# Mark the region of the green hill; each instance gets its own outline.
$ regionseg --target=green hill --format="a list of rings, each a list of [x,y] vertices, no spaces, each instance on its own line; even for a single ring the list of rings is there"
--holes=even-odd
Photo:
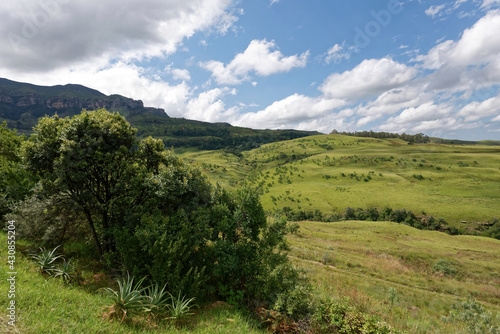
[[[261,189],[263,206],[268,210],[289,208],[293,210],[311,211],[320,210],[323,216],[343,214],[347,208],[408,209],[418,216],[443,218],[454,227],[463,229],[480,230],[500,217],[500,148],[496,146],[431,144],[419,144],[409,145],[400,139],[381,139],[334,135],[322,135],[269,144],[247,152],[240,157],[221,151],[183,153],[183,157],[199,164],[214,182],[219,182],[228,187],[237,187],[247,182]]]

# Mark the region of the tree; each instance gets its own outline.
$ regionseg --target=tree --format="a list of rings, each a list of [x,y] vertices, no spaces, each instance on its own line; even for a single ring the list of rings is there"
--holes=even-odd
[[[145,140],[142,144],[138,143],[135,137],[136,130],[120,115],[110,113],[103,109],[94,111],[82,111],[82,113],[71,118],[61,118],[57,116],[41,118],[30,139],[23,146],[23,157],[27,169],[41,177],[46,192],[64,194],[77,204],[86,217],[96,249],[101,258],[106,253],[113,253],[115,247],[111,228],[120,222],[126,209],[132,206],[139,205],[145,196],[140,190],[141,175],[154,168],[163,147],[151,138]]]
[[[23,159],[27,168],[41,177],[44,191],[49,195],[63,196],[73,202],[85,215],[89,229],[100,257],[137,277],[147,276],[150,280],[168,284],[169,291],[199,297],[213,296],[231,298],[235,295],[250,298],[263,296],[269,303],[294,287],[294,280],[297,275],[283,252],[287,230],[287,221],[268,222],[256,190],[242,189],[234,196],[219,187],[213,188],[199,168],[186,163],[169,151],[165,151],[161,141],[149,137],[141,141],[135,140],[135,130],[120,115],[101,110],[84,112],[71,118],[47,117],[40,119],[30,140],[23,145]]]
[[[26,138],[23,136],[18,136],[15,130],[9,130],[5,121],[0,126],[0,217],[9,212],[9,207],[15,202],[22,200],[31,193],[31,189],[37,180],[29,173],[21,167],[19,154],[21,145]]]

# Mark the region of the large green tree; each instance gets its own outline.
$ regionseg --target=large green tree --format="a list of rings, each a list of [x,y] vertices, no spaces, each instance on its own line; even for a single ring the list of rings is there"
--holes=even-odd
[[[23,157],[25,166],[41,178],[44,190],[49,195],[64,196],[75,204],[86,216],[89,229],[100,257],[139,277],[147,276],[152,280],[169,284],[169,291],[186,293],[200,297],[225,297],[242,302],[253,298],[266,299],[269,303],[277,299],[280,293],[293,289],[296,275],[283,252],[287,228],[285,219],[268,222],[256,191],[243,189],[233,196],[219,187],[212,187],[199,168],[190,165],[164,149],[163,142],[149,137],[140,141],[135,138],[135,130],[120,115],[101,110],[85,111],[71,118],[47,117],[40,119],[30,140],[23,144]]]
[[[28,170],[41,177],[46,192],[59,193],[67,196],[77,204],[86,216],[96,249],[101,257],[106,253],[111,253],[116,249],[111,229],[120,222],[125,211],[129,208],[140,204],[145,197],[140,185],[144,178],[144,174],[157,168],[163,151],[163,142],[149,138],[139,143],[135,137],[136,130],[121,116],[101,109],[93,111],[85,111],[71,118],[61,118],[57,116],[41,118],[30,139],[24,144],[23,151],[24,162]]]

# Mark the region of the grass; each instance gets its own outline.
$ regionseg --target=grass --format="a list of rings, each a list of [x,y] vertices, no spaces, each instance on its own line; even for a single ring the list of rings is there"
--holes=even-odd
[[[451,236],[438,232],[422,231],[403,225],[387,222],[364,222],[354,221],[330,223],[300,222],[300,233],[290,237],[291,257],[297,266],[305,269],[319,295],[339,298],[349,295],[353,303],[361,305],[373,313],[380,314],[389,323],[404,329],[411,333],[460,333],[460,324],[443,322],[442,317],[447,316],[456,300],[472,297],[492,311],[500,314],[500,240],[470,236]],[[447,263],[452,263],[456,271],[450,276],[434,270],[436,264],[441,267]]]
[[[334,223],[300,222],[300,232],[290,236],[290,258],[296,266],[305,270],[313,285],[318,297],[347,300],[360,311],[380,316],[385,322],[411,333],[461,333],[465,325],[456,321],[449,322],[443,321],[443,317],[449,317],[457,300],[466,300],[471,297],[493,313],[500,313],[500,240],[471,236],[450,236],[444,233],[418,230],[404,225],[387,222],[373,222],[343,221]],[[67,284],[61,279],[48,278],[38,272],[36,265],[18,250],[26,248],[26,244],[19,240],[15,263],[16,277],[16,292],[17,328],[19,333],[253,333],[264,333],[248,316],[222,302],[201,306],[192,310],[194,314],[185,322],[172,322],[167,319],[162,322],[149,321],[147,317],[128,318],[122,323],[119,318],[111,322],[106,316],[112,301],[100,291],[99,287],[106,286],[116,288],[111,277],[98,272],[96,268],[84,273],[81,285]],[[7,270],[1,270],[0,275],[0,290],[7,291]],[[5,308],[0,311],[0,330],[7,333],[6,312]],[[0,233],[0,242],[3,251],[7,248],[6,234]],[[0,303],[5,306],[10,301],[4,292],[0,297]],[[6,252],[1,251],[0,261],[7,263]]]
[[[18,241],[15,267],[16,273],[16,332],[7,323],[7,308],[0,308],[0,333],[42,333],[46,334],[77,333],[189,333],[197,334],[220,333],[264,333],[245,315],[224,303],[210,305],[194,310],[194,314],[188,323],[182,326],[178,326],[168,321],[162,322],[158,324],[148,323],[147,319],[132,319],[122,323],[118,320],[110,321],[104,316],[111,303],[107,296],[97,291],[97,287],[104,285],[108,287],[112,280],[107,280],[98,284],[93,280],[100,280],[102,273],[86,274],[86,281],[82,286],[65,284],[63,280],[45,277],[40,274],[35,265],[19,251],[26,246],[22,241]],[[8,270],[4,269],[7,263],[7,238],[4,233],[0,233],[0,241],[2,269],[0,273],[0,304],[5,306],[9,304],[7,274]]]
[[[383,140],[371,138],[361,138],[338,135],[321,135],[264,145],[251,151],[244,152],[242,157],[219,151],[186,152],[180,155],[190,161],[198,163],[213,182],[219,182],[229,188],[236,188],[246,183],[262,188],[262,202],[266,210],[281,209],[287,206],[296,210],[321,210],[324,214],[343,213],[347,207],[408,209],[417,214],[424,212],[437,218],[444,218],[451,226],[474,229],[482,222],[491,222],[494,217],[500,218],[498,203],[500,199],[500,146],[466,146],[443,144],[424,144],[410,145],[400,140]]]

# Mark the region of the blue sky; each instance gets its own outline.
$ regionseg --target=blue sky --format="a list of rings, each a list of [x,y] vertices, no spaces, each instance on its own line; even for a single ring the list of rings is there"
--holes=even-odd
[[[355,0],[351,1],[315,0],[143,0],[139,1],[111,0],[5,0],[0,6],[0,77],[43,85],[74,83],[86,85],[108,94],[120,94],[144,101],[145,105],[164,108],[169,116],[225,123],[255,128],[289,128],[315,130],[322,132],[367,130],[426,134],[433,136],[475,140],[500,138],[500,0],[465,0],[443,1],[407,0]]]

